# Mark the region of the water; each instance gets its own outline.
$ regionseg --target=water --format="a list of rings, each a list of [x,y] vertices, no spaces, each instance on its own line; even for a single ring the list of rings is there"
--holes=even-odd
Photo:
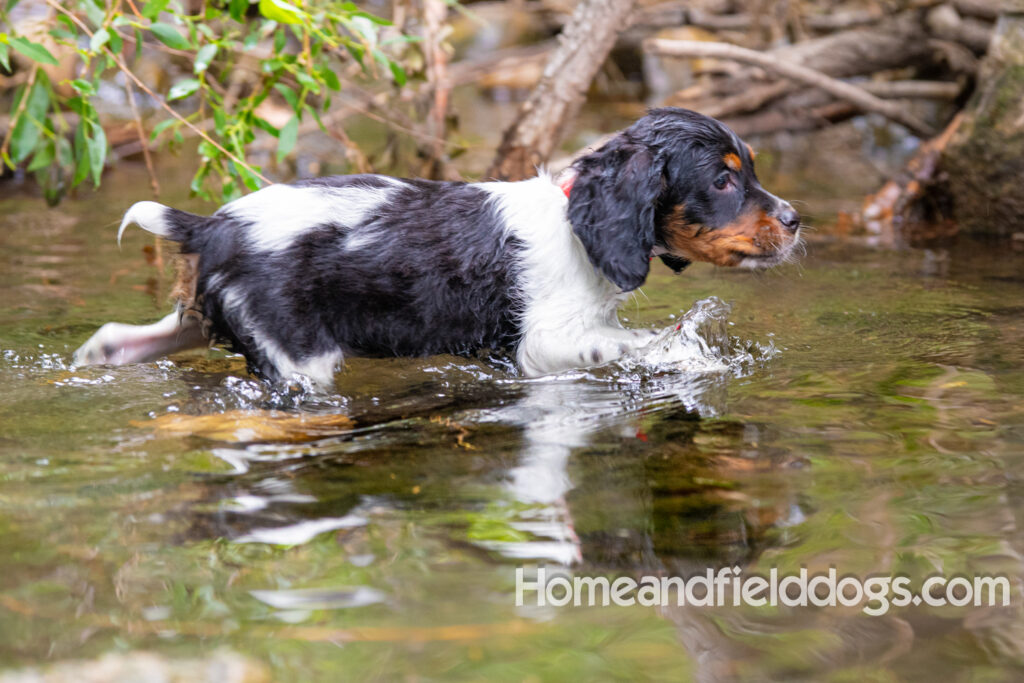
[[[812,243],[801,266],[755,274],[696,266],[676,278],[659,267],[640,296],[622,311],[629,324],[666,330],[642,357],[546,379],[520,379],[502,357],[354,360],[341,375],[337,394],[313,394],[300,386],[269,388],[247,377],[240,359],[217,352],[122,368],[68,369],[71,351],[104,321],[149,322],[164,314],[168,282],[145,264],[147,237],[132,233],[119,253],[112,237],[119,210],[145,193],[145,176],[127,168],[107,179],[101,194],[47,211],[34,199],[5,198],[0,242],[0,665],[18,667],[141,649],[183,659],[228,648],[263,661],[277,680],[394,678],[477,680],[1019,680],[1024,659],[1021,601],[1024,499],[1019,473],[1024,443],[1024,261],[1020,252],[964,242],[942,250],[878,251],[823,240]],[[903,607],[873,618],[856,608],[514,607],[515,568],[540,564],[591,576],[687,575],[733,565],[748,573],[836,568],[852,575],[1007,575],[1015,590],[1010,607]],[[171,195],[164,200],[186,208],[204,208]]]

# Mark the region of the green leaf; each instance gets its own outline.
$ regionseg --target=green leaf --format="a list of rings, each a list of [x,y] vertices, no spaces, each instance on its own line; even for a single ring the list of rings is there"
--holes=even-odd
[[[105,14],[102,8],[90,0],[86,0],[77,4],[81,7],[92,24],[98,27],[103,25],[105,20]]]
[[[319,94],[321,90],[319,83],[311,76],[307,72],[299,71],[295,75],[297,81],[302,85],[314,93]]]
[[[95,88],[91,82],[83,79],[76,79],[71,82],[71,84],[74,90],[81,95],[88,96],[95,94]]]
[[[99,186],[102,173],[107,152],[107,142],[105,134],[102,128],[99,124],[91,124],[93,135],[87,139],[89,165],[94,185]]]
[[[77,36],[73,33],[61,27],[54,27],[47,31],[49,35],[57,40],[68,41],[66,42],[73,43],[77,42]]]
[[[260,190],[262,184],[258,177],[251,172],[247,167],[232,163],[232,165],[236,168],[240,176],[245,187],[252,191]]]
[[[279,135],[277,153],[277,160],[279,164],[292,150],[296,144],[299,125],[299,121],[297,116],[293,116],[281,129]]]
[[[76,186],[82,182],[88,175],[89,171],[89,159],[87,151],[87,132],[86,134],[87,122],[85,119],[81,119],[78,124],[76,131],[74,142],[74,152],[75,168],[72,180],[72,187]]]
[[[168,102],[184,98],[192,94],[198,90],[200,86],[200,82],[196,79],[189,79],[180,81],[172,86],[169,91],[167,97]]]
[[[218,50],[218,46],[212,43],[203,46],[197,53],[194,64],[194,71],[197,75],[207,70],[210,63],[216,55]]]
[[[40,44],[30,41],[23,37],[14,37],[9,40],[10,46],[20,53],[36,62],[57,66],[58,60],[51,54],[47,48]]]
[[[360,36],[371,46],[375,46],[377,43],[379,28],[365,17],[354,16],[347,23],[348,28]]]
[[[56,156],[56,150],[55,145],[52,141],[48,141],[44,144],[39,146],[31,162],[28,166],[26,170],[32,172],[48,167],[52,164]]]
[[[322,120],[318,112],[313,108],[307,105],[307,109],[312,115],[321,131],[328,133],[327,129]],[[324,110],[327,111],[329,108],[329,106],[325,106]]]
[[[388,60],[388,65],[397,85],[404,86],[407,81],[407,76],[403,67],[393,60]]]
[[[172,26],[162,23],[153,23],[149,28],[152,33],[164,44],[174,49],[187,50],[190,46],[188,40],[176,29]]]
[[[116,54],[120,54],[123,46],[123,40],[121,36],[115,31],[111,33],[109,47],[112,52]]]
[[[244,22],[246,13],[250,5],[249,0],[230,0],[229,9],[230,16],[237,22]]]
[[[259,10],[262,16],[270,20],[285,24],[300,24],[308,15],[297,7],[283,0],[259,0]]]
[[[9,73],[11,70],[9,59],[9,49],[7,43],[0,43],[0,66],[2,66],[5,71]]]
[[[241,196],[241,193],[235,180],[230,178],[225,178],[222,183],[221,202],[224,203],[234,200]]]
[[[389,20],[361,10],[352,11],[353,16],[361,17],[381,26],[391,26],[394,24]]]
[[[73,35],[77,33],[77,28],[74,22],[68,16],[63,14],[59,14],[56,18],[56,22],[64,26],[67,31]]]
[[[202,191],[202,186],[205,182],[210,170],[209,164],[202,164],[194,176],[190,184],[190,190],[194,193],[199,195]]]
[[[409,44],[421,42],[424,39],[420,36],[402,35],[398,35],[380,42],[381,47],[389,46],[395,44]]]
[[[215,131],[222,136],[227,125],[227,117],[222,108],[218,107],[213,110],[213,115],[215,126]]]
[[[56,139],[56,150],[57,160],[60,165],[66,167],[70,167],[73,163],[74,159],[73,150],[70,142],[64,136],[58,136]]]
[[[40,133],[39,127],[35,123],[23,116],[18,122],[12,134],[10,146],[12,163],[18,164],[25,160],[35,149],[39,141]]]
[[[152,21],[156,19],[161,12],[165,9],[169,2],[169,0],[152,0],[146,4],[142,10],[142,16]]]
[[[252,121],[253,125],[263,130],[274,137],[279,137],[281,131],[275,127],[264,119],[259,117],[254,116]]]
[[[150,141],[154,141],[166,129],[177,122],[176,119],[166,119],[166,120],[159,122],[153,129],[150,135]]]
[[[330,67],[329,65],[325,64],[319,68],[318,74],[328,88],[335,91],[339,91],[341,88],[341,84],[337,76]]]
[[[108,43],[111,37],[110,31],[104,27],[94,33],[90,41],[90,50],[93,52],[99,52],[102,48],[102,47]]]
[[[38,143],[50,102],[49,88],[44,76],[40,76],[28,93],[22,96],[28,98],[25,108],[17,122],[12,133],[10,150],[12,159],[15,164],[21,163],[34,151]]]
[[[298,96],[290,86],[282,83],[274,84],[274,88],[285,98],[292,110],[298,112]]]

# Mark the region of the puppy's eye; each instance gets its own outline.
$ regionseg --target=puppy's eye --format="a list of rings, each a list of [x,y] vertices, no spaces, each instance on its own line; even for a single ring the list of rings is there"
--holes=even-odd
[[[713,183],[715,187],[720,190],[723,190],[730,184],[731,178],[730,174],[728,172],[724,172],[718,176]]]

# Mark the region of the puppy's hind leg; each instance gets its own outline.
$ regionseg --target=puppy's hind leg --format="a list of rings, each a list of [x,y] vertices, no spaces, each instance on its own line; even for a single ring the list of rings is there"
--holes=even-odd
[[[78,349],[73,354],[73,366],[97,365],[101,364],[120,365],[154,360],[175,352],[205,346],[209,343],[202,332],[200,323],[192,317],[182,316],[176,311],[157,322],[149,325],[131,325],[113,322],[104,325]]]

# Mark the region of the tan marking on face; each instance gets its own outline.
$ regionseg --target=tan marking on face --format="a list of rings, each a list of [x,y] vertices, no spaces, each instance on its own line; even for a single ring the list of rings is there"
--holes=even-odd
[[[709,262],[719,266],[736,266],[746,257],[772,256],[795,240],[776,219],[759,209],[739,216],[733,223],[712,230],[687,222],[684,215],[684,204],[677,205],[666,219],[664,230],[665,242],[672,254],[693,261]]]
[[[747,149],[750,156],[751,160],[754,160],[756,158],[756,154],[754,149],[748,144],[744,143]]]
[[[742,163],[740,157],[736,154],[731,152],[724,155],[723,160],[726,166],[734,171],[739,172],[742,168]]]

